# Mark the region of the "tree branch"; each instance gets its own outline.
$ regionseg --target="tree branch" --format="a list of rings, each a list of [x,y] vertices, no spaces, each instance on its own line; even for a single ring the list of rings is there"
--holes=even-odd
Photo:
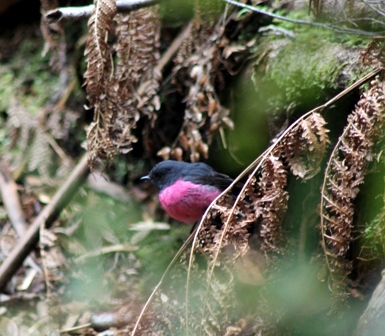
[[[27,224],[20,203],[16,185],[7,166],[4,161],[0,161],[0,189],[4,206],[7,211],[8,217],[10,222],[12,226],[15,230],[19,238],[23,237],[27,228]]]
[[[84,180],[89,170],[87,162],[87,155],[84,155],[64,184],[60,188],[54,196],[50,204],[47,205],[31,225],[28,230],[9,255],[0,266],[0,288],[3,288],[5,285],[21,265],[30,252],[36,245],[39,239],[39,231],[41,226],[45,225],[48,229],[58,217],[63,208],[65,207]]]
[[[280,20],[297,24],[307,25],[333,30],[338,32],[352,34],[368,36],[377,36],[383,32],[370,32],[361,30],[346,28],[337,25],[331,24],[326,24],[318,22],[313,22],[309,21],[292,19],[287,17],[272,13],[250,5],[245,4],[235,0],[223,0],[226,2],[236,6],[274,18]]]
[[[94,8],[94,5],[87,5],[89,6],[73,7],[62,7],[50,10],[45,13],[45,18],[49,23],[53,23],[61,21],[67,21],[76,20],[84,18],[91,16],[92,12]],[[160,0],[118,0],[116,6],[117,4],[117,13],[125,13],[136,10],[142,8],[151,6],[157,4]]]

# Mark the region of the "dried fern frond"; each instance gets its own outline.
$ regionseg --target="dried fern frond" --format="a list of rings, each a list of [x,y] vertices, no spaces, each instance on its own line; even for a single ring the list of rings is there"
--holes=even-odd
[[[13,159],[12,165],[16,167],[22,167],[27,166],[27,170],[31,172],[37,170],[45,183],[54,184],[55,182],[54,178],[62,178],[69,175],[73,168],[73,162],[58,145],[50,134],[46,129],[45,125],[42,125],[43,120],[34,118],[30,111],[18,100],[12,98],[10,106],[6,112],[8,116],[7,127],[12,142],[11,147],[16,149],[17,154]],[[57,162],[57,158],[61,160],[59,168],[55,172],[55,177],[53,175]],[[60,126],[56,125],[56,129],[60,129]]]
[[[201,157],[208,158],[208,147],[212,140],[213,135],[222,127],[228,127],[232,128],[233,124],[228,117],[230,111],[222,106],[215,89],[215,85],[222,81],[222,75],[219,69],[221,64],[221,52],[228,42],[224,36],[224,29],[221,17],[224,10],[224,4],[217,0],[212,0],[204,2],[194,0],[195,15],[192,22],[191,33],[181,46],[174,60],[174,67],[172,71],[172,80],[178,90],[184,97],[185,106],[184,121],[177,138],[171,148],[167,147],[160,150],[157,155],[167,158],[171,157],[178,160],[182,159],[183,153],[187,154],[192,162],[197,162]]]
[[[280,158],[272,153],[263,164],[261,175],[258,181],[258,188],[261,196],[257,203],[261,213],[261,219],[262,217],[260,235],[263,239],[261,250],[268,252],[283,253],[284,239],[282,224],[287,207],[289,196],[285,188],[287,184],[287,170]]]
[[[149,72],[153,72],[159,58],[159,50],[160,20],[158,12],[158,5],[150,8],[143,8],[133,12],[128,15],[118,14],[115,19],[117,23],[117,41],[114,46],[116,50],[118,59],[116,75],[122,85],[126,84],[127,93],[130,94],[130,89],[135,88],[143,81],[143,75]]]
[[[275,258],[279,254],[283,254],[285,250],[285,239],[283,231],[283,220],[286,212],[289,197],[286,190],[288,167],[285,162],[293,159],[285,154],[287,143],[299,147],[295,142],[304,139],[318,139],[317,146],[311,145],[307,146],[307,151],[316,151],[310,157],[323,156],[327,141],[327,131],[324,127],[325,123],[320,115],[309,113],[293,124],[257,161],[252,164],[253,170],[236,199],[229,194],[229,189],[213,203],[202,220],[194,240],[194,251],[203,253],[209,257],[207,276],[207,285],[217,278],[218,267],[224,264],[231,265],[238,259],[246,254],[249,248],[249,237],[252,229],[258,232],[261,239],[261,248],[266,254],[268,261],[272,261],[271,257]],[[207,310],[203,310],[201,317],[211,316],[215,319],[215,313],[210,309],[211,293],[209,289],[203,305],[207,305]],[[305,167],[312,166],[304,161]],[[302,153],[306,158],[304,149]]]
[[[85,52],[87,64],[87,70],[84,75],[88,101],[90,105],[89,108],[94,108],[94,122],[89,126],[87,137],[88,141],[89,161],[91,163],[95,161],[97,157],[110,160],[116,152],[110,138],[110,129],[115,120],[118,102],[117,92],[118,88],[118,84],[113,75],[112,51],[107,42],[108,34],[112,28],[113,19],[116,13],[116,2],[113,0],[95,0],[95,4],[93,12],[88,22],[89,32]]]
[[[259,218],[261,221],[261,228],[260,235],[263,239],[262,247],[264,251],[281,252],[284,241],[282,230],[282,221],[287,208],[288,195],[285,190],[287,182],[287,173],[288,167],[296,175],[305,179],[314,175],[325,152],[328,141],[327,131],[324,127],[326,123],[320,114],[310,113],[293,124],[265,153],[259,160],[259,163],[243,187],[233,206],[228,206],[232,203],[230,194],[221,196],[212,206],[206,217],[202,221],[198,237],[200,244],[204,243],[204,247],[196,247],[205,252],[209,251],[210,255],[219,248],[232,244],[240,256],[247,251],[248,230]]]
[[[189,238],[193,243],[192,248],[175,257],[174,261],[179,259],[178,269],[173,272],[166,288],[159,289],[161,282],[149,299],[137,322],[135,330],[144,335],[155,333],[221,335],[239,319],[237,305],[242,303],[237,301],[234,289],[239,271],[237,261],[243,262],[241,258],[254,251],[250,249],[250,237],[251,233],[258,236],[257,246],[261,246],[268,258],[285,252],[285,239],[282,224],[287,207],[288,197],[286,187],[289,168],[288,163],[295,155],[289,157],[285,152],[284,146],[305,139],[313,139],[314,145],[304,146],[300,154],[307,158],[305,150],[316,151],[318,156],[322,156],[327,142],[327,131],[324,127],[325,123],[320,115],[308,113],[291,125],[279,139],[242,173],[240,177],[221,195],[214,201],[206,212],[194,236]],[[252,280],[253,285],[262,284],[266,268],[265,262],[258,263],[256,255],[252,253],[257,269]],[[242,188],[239,184],[239,179],[252,170]],[[230,191],[236,187],[241,189],[237,197]],[[311,164],[305,162],[304,172]],[[151,309],[147,309],[153,299]],[[316,157],[312,152],[310,157]],[[180,293],[185,293],[184,298]],[[184,281],[187,273],[187,281]]]
[[[120,14],[116,16],[116,3],[112,0],[95,2],[95,8],[89,22],[89,36],[86,47],[86,51],[88,67],[84,76],[90,108],[94,108],[94,122],[90,125],[87,136],[88,140],[89,161],[91,165],[100,159],[108,161],[118,152],[127,153],[132,149],[132,144],[138,140],[132,135],[132,131],[140,117],[144,115],[155,120],[155,112],[160,106],[159,98],[157,94],[161,75],[155,66],[159,58],[159,27],[158,7],[140,9],[127,15]],[[114,18],[117,25],[114,48],[110,47],[107,42],[109,33],[111,32]],[[115,73],[113,63],[114,50],[117,56]]]
[[[368,163],[373,159],[372,148],[384,124],[385,106],[385,90],[384,83],[378,79],[371,81],[369,88],[362,95],[355,109],[348,118],[348,122],[331,155],[326,170],[322,189],[321,208],[321,229],[325,259],[329,274],[330,286],[331,291],[337,296],[345,297],[347,295],[345,281],[351,270],[352,265],[346,256],[353,238],[352,234],[354,209],[353,202],[359,191],[359,185],[363,183]]]
[[[283,143],[284,156],[291,171],[294,175],[306,180],[314,176],[320,170],[320,164],[326,149],[326,147],[329,142],[327,131],[324,127],[326,123],[322,116],[317,113],[312,113],[308,118],[304,119],[291,131],[291,135],[283,139],[284,145]]]
[[[149,118],[154,120],[156,116],[155,112],[160,108],[160,103],[158,95],[158,90],[161,79],[161,73],[157,70],[156,65],[159,58],[159,47],[160,25],[157,5],[156,7],[140,9],[128,15],[119,14],[116,16],[117,28],[117,40],[115,47],[118,57],[117,70],[116,74],[119,84],[119,89],[120,109],[118,115],[112,128],[112,141],[119,151],[126,154],[131,148],[131,143],[136,141],[130,131],[136,127],[136,123],[141,116],[145,115]]]

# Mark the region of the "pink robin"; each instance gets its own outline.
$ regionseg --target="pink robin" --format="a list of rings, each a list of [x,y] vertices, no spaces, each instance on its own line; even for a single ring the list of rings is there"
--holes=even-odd
[[[160,202],[164,210],[173,218],[182,222],[191,224],[199,220],[203,215],[208,207],[216,197],[224,191],[233,181],[229,176],[217,172],[205,163],[190,163],[168,160],[159,163],[152,169],[148,175],[141,178],[143,180],[151,180],[157,188]]]

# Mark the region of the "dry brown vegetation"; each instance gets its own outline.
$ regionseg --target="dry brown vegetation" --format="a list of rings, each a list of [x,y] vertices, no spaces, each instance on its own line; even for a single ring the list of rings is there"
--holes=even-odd
[[[289,72],[298,65],[286,64],[285,70],[273,68],[288,59],[282,52],[297,40],[309,39],[309,50],[317,52],[314,41],[320,36],[325,38],[325,49],[331,38],[298,29],[295,34],[271,19],[266,10],[290,15],[298,9],[290,2],[249,1],[244,9],[219,0],[191,1],[189,20],[174,27],[167,26],[171,7],[153,2],[142,8],[126,11],[114,0],[95,0],[91,11],[81,17],[82,23],[89,16],[84,35],[71,42],[66,14],[57,21],[57,1],[41,0],[41,28],[54,77],[61,79],[52,98],[38,102],[37,116],[30,113],[27,100],[16,97],[1,105],[6,133],[12,141],[1,146],[19,150],[1,156],[0,177],[3,209],[8,213],[1,217],[0,256],[0,281],[3,291],[0,326],[6,334],[57,335],[96,335],[106,329],[112,335],[312,335],[352,334],[379,279],[385,250],[383,203],[369,215],[365,211],[371,199],[384,199],[384,191],[373,196],[366,178],[385,171],[383,154],[385,99],[382,38],[373,39],[370,44],[344,48],[357,57],[355,64],[336,64],[332,71],[325,66],[326,79],[316,78],[299,90],[297,80],[319,76],[316,64],[313,73],[291,78]],[[145,160],[174,159],[194,162],[209,158],[215,137],[224,138],[236,126],[229,86],[233,78],[244,71],[252,71],[256,93],[266,78],[277,78],[270,100],[285,101],[282,105],[269,102],[265,111],[270,123],[271,140],[266,150],[239,175],[228,189],[214,201],[192,234],[182,233],[184,243],[167,268],[162,262],[153,266],[160,254],[175,253],[172,247],[182,245],[172,234],[150,238],[151,232],[170,228],[167,224],[155,222],[161,217],[154,191],[137,184],[137,179],[149,166],[143,167]],[[374,23],[370,28],[353,7],[339,9],[351,15],[345,23],[338,22],[329,14],[327,1],[309,1],[314,16],[333,23],[313,22],[319,28],[366,35],[376,34],[378,14],[383,18],[381,5],[372,2],[365,13]],[[91,172],[87,186],[112,194],[113,198],[103,198],[81,187],[90,167]],[[126,171],[129,188],[119,186],[119,166],[123,164],[129,167]],[[307,89],[320,92],[311,104],[298,101]],[[18,301],[38,308],[17,314]],[[74,56],[81,48],[86,66],[80,69]],[[86,140],[87,158],[78,159],[82,140]],[[304,195],[295,195],[295,185],[306,186]],[[290,19],[293,30],[303,24],[302,20]],[[330,116],[343,108],[348,108],[346,115]],[[111,181],[96,178],[101,174],[110,175]],[[87,285],[96,283],[96,290],[88,292]],[[55,194],[50,188],[57,189],[59,180],[65,181]],[[87,135],[79,135],[81,127],[87,127]],[[79,194],[72,203],[67,204],[79,188]],[[75,73],[80,73],[84,82],[78,83]],[[36,188],[30,181],[39,174]],[[365,320],[358,329],[365,334]],[[80,98],[75,93],[76,89],[84,95]],[[314,330],[324,323],[323,331]],[[162,275],[153,271],[158,266]],[[333,36],[337,45],[339,36]]]

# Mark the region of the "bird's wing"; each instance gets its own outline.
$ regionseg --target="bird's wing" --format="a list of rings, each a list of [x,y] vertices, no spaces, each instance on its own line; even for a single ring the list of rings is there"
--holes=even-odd
[[[213,169],[211,172],[207,172],[207,174],[189,174],[188,179],[192,182],[198,184],[215,186],[217,188],[222,191],[226,189],[233,181],[233,179],[226,175],[221,173],[215,172]],[[233,187],[233,191],[236,195],[240,191],[243,185],[242,183],[238,183]]]

